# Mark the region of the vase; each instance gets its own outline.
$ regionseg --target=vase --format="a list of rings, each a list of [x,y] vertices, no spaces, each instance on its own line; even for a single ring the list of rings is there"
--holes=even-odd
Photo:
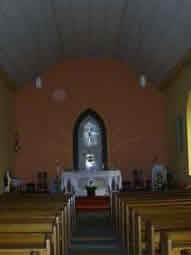
[[[87,196],[90,197],[95,197],[95,190],[94,189],[92,190],[87,190]]]

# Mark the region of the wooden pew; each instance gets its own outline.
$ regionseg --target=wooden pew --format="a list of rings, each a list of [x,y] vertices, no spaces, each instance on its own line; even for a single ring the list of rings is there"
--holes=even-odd
[[[133,217],[133,209],[134,207],[147,206],[153,206],[155,203],[155,206],[159,206],[164,205],[168,206],[168,203],[174,204],[180,203],[184,200],[183,204],[190,204],[190,194],[180,193],[182,192],[180,192],[177,197],[175,193],[170,194],[165,192],[161,194],[157,193],[143,194],[139,196],[132,196],[127,198],[126,196],[122,197],[120,201],[119,208],[121,208],[121,214],[119,210],[119,230],[121,230],[122,234],[122,240],[127,239],[126,245],[128,250],[134,250],[135,247],[128,247],[135,244],[134,242],[135,236],[134,228],[131,227],[134,226]],[[152,199],[155,197],[157,199]],[[131,235],[130,237],[130,233],[131,231]]]
[[[62,234],[61,215],[57,210],[53,209],[48,209],[46,210],[45,208],[41,209],[29,209],[23,208],[25,209],[17,209],[19,208],[15,209],[13,214],[13,210],[1,209],[0,219],[0,223],[5,222],[13,222],[11,221],[18,222],[22,221],[27,222],[29,222],[37,220],[37,222],[41,222],[45,220],[45,219],[50,220],[52,220],[56,225],[56,242],[57,250],[63,250],[64,248],[63,243],[62,246],[60,241],[63,235]],[[1,223],[0,225],[1,227]]]
[[[0,214],[0,228],[3,221],[4,222],[13,222],[13,220],[18,223],[21,224],[22,222],[27,223],[36,222],[39,224],[43,223],[47,221],[51,220],[55,222],[56,227],[55,231],[56,231],[56,241],[56,246],[58,251],[62,249],[62,251],[65,251],[66,250],[65,239],[65,233],[63,233],[64,222],[61,221],[61,217],[64,217],[58,212],[51,212],[50,210],[46,210],[48,211],[48,215],[46,215],[47,213],[44,214],[44,208],[43,210],[43,214],[38,208],[35,212],[33,208],[33,210],[31,213],[29,209],[28,212],[25,210],[24,209],[24,213],[21,209],[19,213],[18,209],[16,212],[14,209],[14,216],[9,210],[9,213],[4,212],[4,210],[2,214]]]
[[[53,254],[56,255],[60,254],[60,251],[57,246],[57,234],[55,222],[52,220],[44,219],[38,220],[34,219],[36,220],[17,220],[19,219],[13,220],[14,219],[10,220],[10,219],[6,222],[5,220],[1,221],[0,222],[0,233],[11,233],[9,234],[16,233],[40,233],[49,234],[50,238],[53,248]]]
[[[36,208],[35,210],[42,210],[43,207],[44,209],[44,202],[46,205],[46,210],[56,208],[56,210],[64,207],[62,206],[66,207],[67,202],[65,199],[65,206],[63,202],[63,195],[59,197],[57,196],[52,196],[51,198],[43,195],[44,196],[35,196],[37,195],[31,196],[31,194],[28,196],[24,196],[24,198],[18,195],[14,196],[8,196],[4,197],[4,196],[0,198],[4,203],[0,203],[1,211],[3,208],[10,209],[12,212],[11,207],[15,209],[16,207],[19,211],[19,208],[27,208],[30,210]],[[67,224],[68,225],[69,225],[68,218],[67,220],[68,213],[66,209],[63,211],[62,209],[62,217],[64,220],[62,224],[62,230],[63,228],[65,229]],[[66,232],[63,240],[66,238],[67,234]],[[45,215],[41,215],[42,219],[43,217],[44,219]],[[32,217],[34,220],[34,213]],[[26,214],[25,217],[27,216]]]
[[[133,247],[128,247],[129,244],[129,246],[134,245],[135,235],[135,212],[137,208],[141,208],[145,207],[149,208],[150,206],[151,208],[156,207],[159,211],[161,206],[165,206],[167,207],[171,205],[182,206],[182,203],[183,205],[185,201],[164,201],[162,200],[158,201],[154,200],[156,201],[145,201],[145,203],[144,204],[142,200],[140,203],[141,204],[129,204],[125,206],[125,211],[123,216],[122,217],[122,229],[125,240],[127,245],[127,249],[133,249]],[[186,202],[186,206],[187,205],[191,204],[191,201],[189,204],[187,200]]]
[[[118,228],[120,231],[121,216],[122,216],[120,212],[121,208],[122,208],[123,204],[129,204],[127,205],[134,204],[134,205],[139,204],[144,203],[144,204],[150,203],[158,201],[161,202],[162,200],[165,201],[183,200],[187,200],[189,201],[191,197],[191,195],[187,196],[185,196],[185,194],[178,195],[178,196],[175,194],[171,194],[163,192],[162,194],[161,192],[155,193],[153,192],[148,194],[148,193],[137,196],[127,197],[120,197],[119,200],[119,206],[118,204],[119,211],[118,216],[119,220],[118,224],[119,224]]]
[[[165,238],[168,237],[168,234],[171,239],[171,245],[172,243],[172,239],[174,243],[174,248],[185,248],[185,241],[189,241],[189,246],[191,243],[191,227],[190,216],[186,217],[182,214],[182,219],[178,218],[179,219],[175,218],[168,219],[168,221],[164,219],[156,220],[150,219],[152,220],[147,220],[146,225],[146,250],[148,255],[154,255],[155,253],[155,243],[154,245],[155,232],[158,231],[162,233],[161,244],[161,248],[162,248],[161,252],[166,253],[171,252],[172,248],[172,246],[166,245],[168,241],[169,240]]]
[[[144,199],[144,200],[148,198],[148,199],[152,197],[153,199],[157,199],[162,196],[162,197],[166,197],[168,196],[176,198],[178,196],[191,197],[191,192],[179,191],[177,192],[117,192],[113,193],[113,204],[112,202],[113,208],[112,207],[113,214],[113,218],[114,216],[113,222],[115,222],[115,227],[116,231],[117,231],[121,230],[119,229],[120,225],[119,226],[120,220],[120,214],[121,204],[121,200],[130,201]]]
[[[135,254],[139,254],[142,252],[141,248],[143,239],[142,236],[145,233],[142,231],[145,231],[145,227],[143,223],[143,218],[144,220],[144,221],[151,220],[159,223],[162,222],[164,226],[165,223],[167,228],[168,225],[171,221],[172,220],[180,222],[180,220],[183,220],[183,224],[186,217],[188,218],[190,217],[191,209],[191,208],[183,209],[183,210],[179,208],[178,209],[175,207],[170,207],[168,208],[160,208],[160,212],[158,209],[155,211],[156,208],[151,208],[150,212],[148,214],[142,213],[139,212],[139,215],[136,214],[135,221],[136,230],[135,228],[136,237],[134,241],[136,246],[135,253]],[[160,225],[157,229],[157,231],[160,231]]]
[[[74,225],[75,221],[75,211],[74,213],[75,205],[75,197],[71,195],[63,195],[63,193],[60,193],[55,195],[53,194],[50,195],[50,196],[46,194],[27,194],[23,197],[22,198],[22,202],[24,198],[25,203],[25,207],[27,206],[31,207],[31,202],[30,200],[34,198],[35,200],[35,204],[39,200],[40,202],[39,206],[41,207],[42,206],[41,203],[43,203],[40,200],[43,199],[48,199],[48,205],[49,207],[50,203],[53,203],[53,206],[59,208],[63,207],[63,202],[67,203],[67,220],[65,223],[65,228],[67,228],[67,234],[65,235],[67,238],[66,242],[70,245],[71,243],[71,237],[72,225]],[[19,205],[15,205],[13,206],[17,206]],[[38,198],[38,200],[37,201],[36,199]]]
[[[55,235],[57,235],[53,239],[56,243],[57,244],[54,244],[56,250],[64,250],[64,243],[63,241],[61,246],[60,242],[64,236],[63,237],[63,233],[62,229],[63,229],[61,218],[61,214],[57,210],[53,209],[46,209],[46,213],[44,208],[42,209],[17,209],[19,208],[11,210],[1,209],[0,220],[0,227],[2,226],[1,224],[5,222],[12,222],[21,224],[26,223],[37,223],[39,224],[51,221],[55,224]],[[14,210],[14,214],[12,213]],[[2,227],[0,230],[1,231]]]
[[[163,231],[160,233],[161,253],[163,255],[168,255],[172,254],[173,249],[178,249],[179,251],[183,249],[191,249],[191,231],[187,231],[181,230],[183,231],[176,231],[172,232],[168,231]]]
[[[128,209],[126,206],[126,214],[127,212],[126,223],[130,225],[129,226],[129,231],[131,231],[131,236],[135,237],[134,236],[135,232],[135,214],[138,209],[141,210],[141,208],[147,207],[149,211],[150,208],[151,210],[151,214],[154,213],[154,208],[160,212],[161,208],[164,207],[168,208],[173,207],[179,207],[180,209],[184,209],[186,204],[187,208],[191,206],[191,201],[188,205],[187,200],[185,205],[184,201],[164,201],[160,200],[162,201],[153,201],[149,203],[149,202],[144,204],[128,205]],[[129,223],[128,222],[129,220]]]
[[[115,198],[116,201],[115,206],[115,210],[114,208],[116,218],[115,221],[117,223],[116,230],[120,231],[120,225],[121,217],[120,213],[121,207],[121,203],[125,202],[126,203],[139,202],[143,200],[148,200],[169,199],[181,199],[190,200],[191,198],[191,192],[179,191],[177,192],[136,192],[120,193],[116,193]]]
[[[64,203],[63,202],[67,203],[71,200],[67,198],[70,196],[63,196],[63,194],[59,196],[51,195],[50,197],[46,195],[43,194],[39,196],[38,194],[28,194],[24,196],[23,195],[21,200],[21,196],[17,194],[18,195],[10,196],[9,195],[8,205],[5,207],[11,207],[9,206],[16,208],[20,208],[24,206],[26,208],[42,208],[45,206],[42,204],[46,203],[46,208],[49,207],[57,208],[58,209],[62,207],[63,207]],[[65,220],[65,228],[66,226],[68,233],[64,236],[67,236],[69,242],[69,235],[71,232],[71,223],[70,208],[71,204],[68,205],[70,206],[67,205],[67,216],[68,218],[66,222]],[[0,198],[4,200],[6,204],[7,200],[5,199],[7,196],[4,197],[4,196]],[[2,203],[4,208],[5,204],[3,203]],[[12,200],[11,204],[10,201],[10,200]],[[50,203],[52,204],[50,207]],[[0,207],[2,207],[1,205],[0,203]],[[47,199],[46,200],[46,201],[43,200]],[[20,204],[19,202],[20,200]]]
[[[46,234],[40,233],[31,233],[26,234],[20,233],[0,233],[0,254],[3,255],[22,255],[29,255],[33,254],[44,255],[49,255],[53,254],[51,250],[51,245],[50,240]]]

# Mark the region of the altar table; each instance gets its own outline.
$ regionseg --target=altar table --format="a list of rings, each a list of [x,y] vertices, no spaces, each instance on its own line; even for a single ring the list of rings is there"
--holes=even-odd
[[[114,189],[121,189],[122,185],[122,179],[120,170],[110,170],[98,171],[98,170],[93,172],[91,171],[74,171],[74,170],[70,172],[63,171],[61,174],[61,191],[69,192],[68,187],[70,186],[77,196],[87,196],[87,192],[85,186],[88,185],[89,181],[91,180],[97,188],[96,189],[96,195],[99,196],[107,196]]]

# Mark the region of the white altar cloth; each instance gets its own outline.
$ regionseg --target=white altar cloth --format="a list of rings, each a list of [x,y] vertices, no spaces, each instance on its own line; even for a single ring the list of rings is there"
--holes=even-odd
[[[121,189],[122,185],[122,179],[120,170],[106,170],[102,171],[92,171],[94,172],[86,171],[77,171],[67,172],[63,171],[61,174],[61,191],[69,192],[68,191],[68,186],[70,185],[77,196],[86,196],[87,194],[85,187],[91,179],[92,180],[93,180],[97,188],[96,191],[96,195],[100,196],[109,195],[109,193],[113,188],[113,187]]]

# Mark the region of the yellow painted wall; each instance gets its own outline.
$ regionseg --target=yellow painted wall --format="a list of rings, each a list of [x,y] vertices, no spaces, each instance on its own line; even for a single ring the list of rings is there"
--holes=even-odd
[[[3,182],[2,177],[5,169],[8,168],[13,168],[14,164],[14,151],[13,149],[15,128],[14,113],[13,114],[14,105],[13,107],[14,101],[14,91],[7,86],[7,81],[2,76],[0,72],[0,194],[2,191],[3,185],[2,180]]]
[[[191,66],[187,65],[187,66],[183,68],[181,72],[179,73],[174,81],[172,81],[166,91],[168,98],[168,112],[167,116],[168,134],[169,158],[169,168],[172,169],[174,175],[178,177],[182,180],[190,182],[191,178],[188,174],[188,166],[187,151],[188,153],[187,144],[187,130],[186,126],[187,124],[186,120],[187,112],[187,101],[189,90],[191,90]],[[177,149],[176,140],[176,120],[177,116],[183,116],[183,150],[181,151]]]
[[[186,122],[187,138],[187,148],[188,158],[187,156],[188,164],[188,172],[190,176],[191,174],[191,90],[189,90],[187,97],[187,103],[186,118]]]

